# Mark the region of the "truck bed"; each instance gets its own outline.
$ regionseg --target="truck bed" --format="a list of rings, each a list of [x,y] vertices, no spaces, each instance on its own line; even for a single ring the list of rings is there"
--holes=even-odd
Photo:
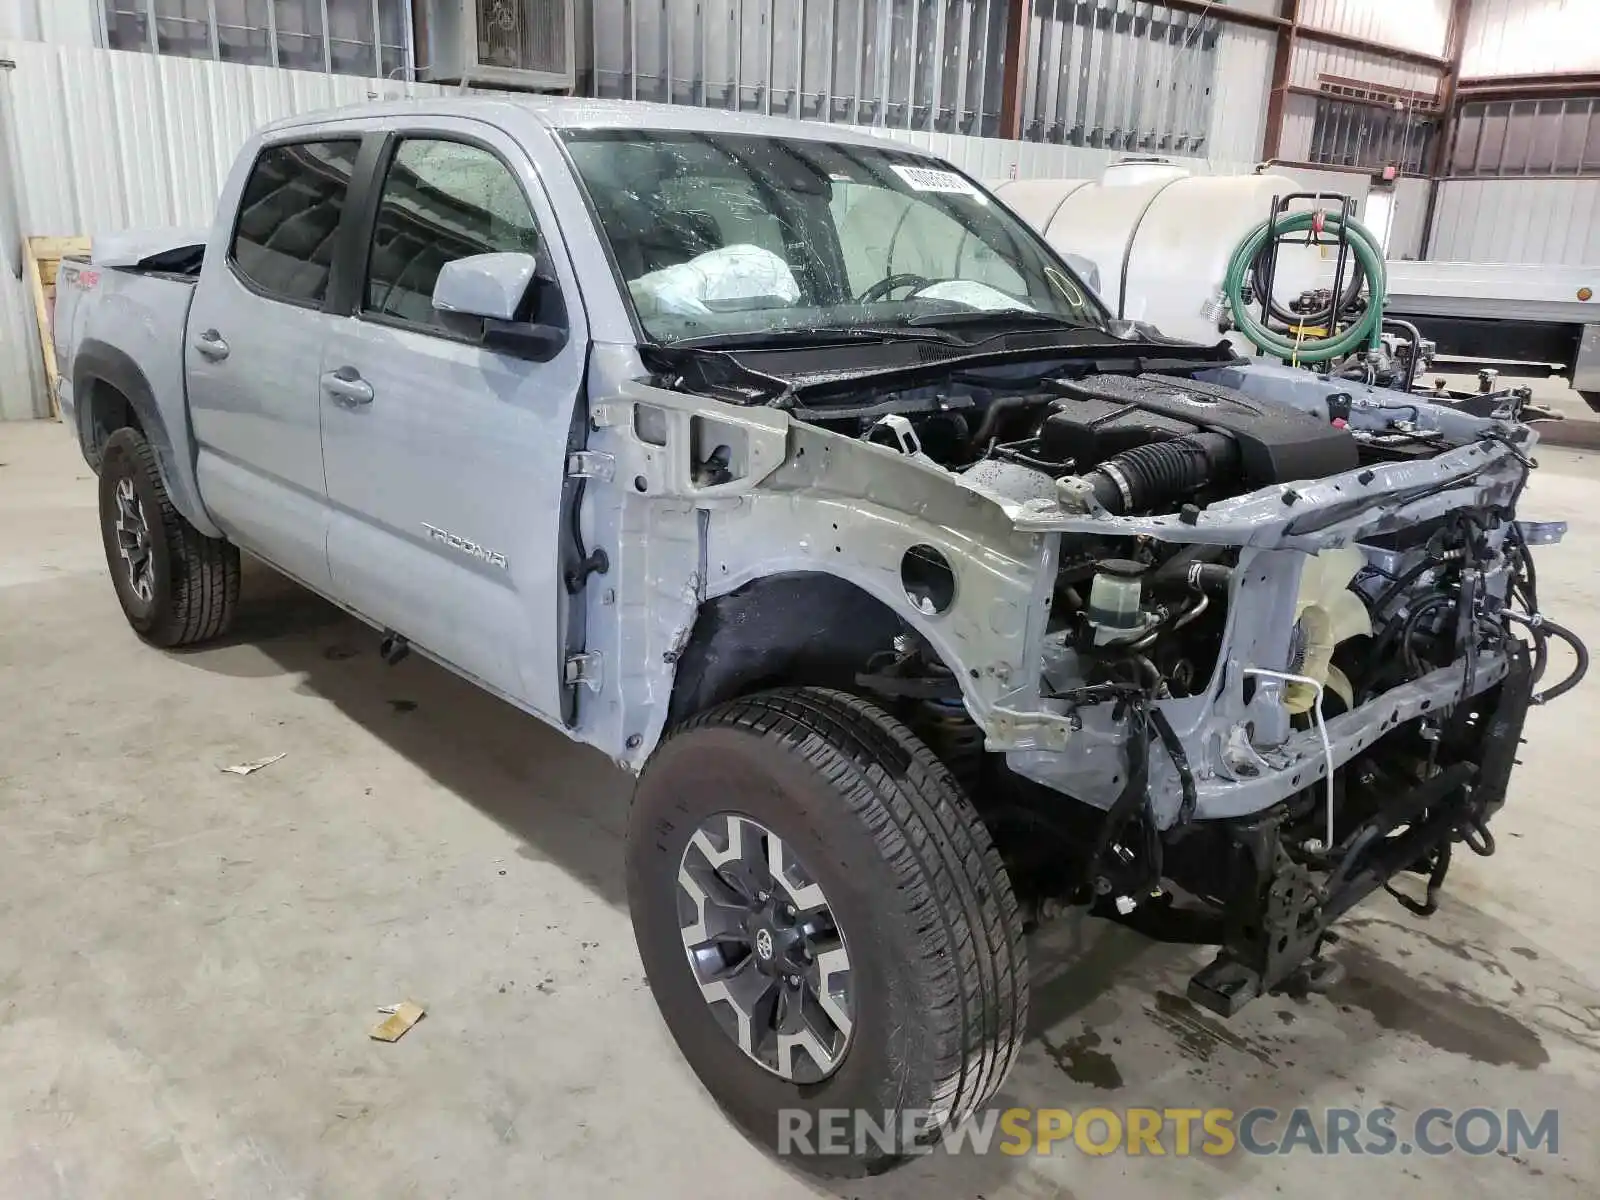
[[[54,327],[55,352],[59,371],[58,400],[63,420],[79,432],[87,461],[98,469],[98,449],[121,416],[124,401],[137,414],[145,404],[159,410],[167,430],[188,430],[184,365],[187,323],[203,249],[192,242],[156,244],[157,239],[145,239],[133,261],[117,251],[132,239],[125,235],[110,242],[110,253],[103,253],[98,243],[90,257],[64,260],[59,276]],[[95,357],[101,379],[119,377],[115,362],[130,358],[147,385],[148,395],[122,395],[80,412],[80,402],[89,398],[75,395],[74,380],[80,356]]]

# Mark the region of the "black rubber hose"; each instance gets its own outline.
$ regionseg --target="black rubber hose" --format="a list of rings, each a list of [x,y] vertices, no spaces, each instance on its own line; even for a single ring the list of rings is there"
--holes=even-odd
[[[1577,658],[1576,666],[1568,677],[1555,686],[1540,693],[1537,699],[1539,703],[1548,703],[1564,695],[1578,685],[1586,675],[1589,664],[1589,656],[1586,646],[1576,634],[1555,622],[1546,619],[1541,621],[1540,628],[1549,635],[1566,642],[1573,650]]]
[[[1351,261],[1354,269],[1341,297],[1330,297],[1330,306],[1315,313],[1297,313],[1278,303],[1274,297],[1266,296],[1270,313],[1274,318],[1288,326],[1323,326],[1332,332],[1337,319],[1353,309],[1366,282],[1366,273],[1359,259],[1351,254]],[[1260,275],[1267,258],[1277,252],[1278,244],[1270,240],[1263,246],[1250,267],[1250,286],[1259,299],[1264,292]]]
[[[1088,881],[1093,883],[1101,872],[1102,863],[1112,843],[1139,811],[1149,805],[1148,782],[1150,731],[1148,698],[1141,697],[1128,706],[1127,733],[1124,744],[1126,780],[1122,790],[1105,815],[1088,860]]]
[[[1152,569],[1143,577],[1147,583],[1154,586],[1185,585],[1189,583],[1192,569],[1196,567],[1221,566],[1213,561],[1222,555],[1224,547],[1199,543],[1194,543],[1182,547]],[[1231,575],[1232,568],[1220,567]]]
[[[1182,743],[1163,710],[1153,707],[1150,711],[1150,719],[1179,776],[1182,797],[1177,821],[1179,825],[1185,824],[1193,817],[1197,804],[1197,790],[1194,775]]]
[[[1455,603],[1454,598],[1441,595],[1434,595],[1422,601],[1413,608],[1402,624],[1398,639],[1398,646],[1403,664],[1415,675],[1420,676],[1425,673],[1411,646],[1411,640],[1424,617],[1439,608]]]
[[[1041,407],[1054,401],[1055,397],[1029,394],[1025,395],[1002,395],[993,397],[985,408],[977,430],[972,435],[971,444],[980,455],[997,432],[1002,417],[1019,410],[1031,407]]]
[[[1534,640],[1534,658],[1531,669],[1531,682],[1535,687],[1543,677],[1548,665],[1548,639],[1539,627],[1529,627]]]
[[[1113,456],[1084,476],[1102,507],[1114,514],[1154,510],[1175,503],[1204,485],[1232,477],[1238,470],[1238,448],[1231,437],[1218,433],[1202,433],[1139,446]]]
[[[1385,317],[1382,322],[1382,326],[1394,326],[1405,331],[1411,339],[1411,349],[1404,381],[1400,389],[1408,393],[1412,391],[1415,382],[1422,339],[1420,332],[1415,324],[1401,319]]]
[[[1390,603],[1399,596],[1426,571],[1438,565],[1433,556],[1427,556],[1396,579],[1372,604],[1373,612],[1381,614]]]
[[[1363,682],[1358,703],[1363,703],[1376,693],[1380,675],[1387,675],[1383,668],[1399,635],[1401,640],[1399,648],[1403,651],[1405,638],[1409,638],[1413,620],[1424,609],[1452,602],[1452,598],[1440,592],[1430,593],[1404,614],[1391,619],[1374,638],[1363,668],[1359,677]]]

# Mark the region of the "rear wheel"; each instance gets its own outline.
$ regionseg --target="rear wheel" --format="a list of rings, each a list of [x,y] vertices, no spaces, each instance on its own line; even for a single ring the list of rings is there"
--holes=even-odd
[[[659,747],[640,779],[629,824],[628,896],[641,956],[663,1017],[686,1058],[725,1112],[753,1139],[818,1175],[860,1175],[884,1169],[910,1148],[965,1118],[998,1089],[1018,1052],[1027,1024],[1027,973],[1021,923],[1009,881],[982,822],[946,767],[902,724],[865,700],[823,689],[796,687],[741,698],[690,719]],[[838,1108],[855,1112],[848,1128],[828,1130],[819,1115]]]
[[[139,430],[125,427],[114,432],[104,445],[99,482],[99,508],[106,559],[120,604],[130,625],[145,640],[164,648],[192,644],[220,636],[231,622],[239,595],[240,563],[237,548],[227,541],[203,535],[176,510],[161,479],[154,451]]]

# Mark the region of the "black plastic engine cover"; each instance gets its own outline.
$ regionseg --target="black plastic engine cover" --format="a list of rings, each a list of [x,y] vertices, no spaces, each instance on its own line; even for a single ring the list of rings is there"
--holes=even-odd
[[[1314,415],[1258,401],[1234,389],[1170,376],[1093,375],[1077,381],[1056,381],[1062,396],[1040,430],[1040,450],[1046,458],[1074,461],[1077,472],[1084,473],[1118,452],[1152,442],[1169,440],[1204,430],[1226,433],[1238,443],[1244,486],[1251,489],[1298,480],[1316,479],[1354,469],[1359,465],[1356,440],[1347,432]]]

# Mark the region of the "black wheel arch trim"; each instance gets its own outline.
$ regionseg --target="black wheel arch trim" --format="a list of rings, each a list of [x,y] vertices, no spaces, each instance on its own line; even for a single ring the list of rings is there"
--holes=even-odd
[[[910,628],[886,603],[847,579],[820,570],[769,575],[701,603],[688,641],[677,660],[668,718],[669,727],[703,710],[757,688],[790,685],[827,686],[851,691],[855,675],[872,654],[889,648],[894,636]]]
[[[186,398],[179,398],[182,447],[175,443],[170,423],[140,366],[125,352],[101,340],[89,338],[80,343],[73,358],[73,390],[79,442],[92,466],[88,451],[93,436],[94,392],[96,383],[115,389],[127,402],[155,453],[162,481],[174,506],[197,530],[213,538],[225,536],[210,517],[200,496],[195,469],[194,442],[188,421]]]

